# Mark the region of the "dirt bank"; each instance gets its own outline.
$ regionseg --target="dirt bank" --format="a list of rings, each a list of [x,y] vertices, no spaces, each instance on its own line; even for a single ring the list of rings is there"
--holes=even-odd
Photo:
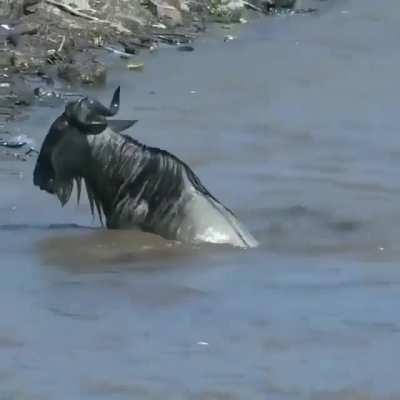
[[[104,52],[114,52],[119,56],[128,60],[127,65],[130,69],[141,69],[142,65],[129,62],[129,57],[141,51],[156,51],[159,45],[164,44],[179,46],[184,51],[194,50],[190,44],[206,27],[207,21],[217,21],[225,24],[242,23],[254,15],[272,14],[280,10],[293,12],[296,8],[295,0],[254,0],[250,2],[241,0],[48,0],[0,0],[0,146],[9,148],[2,154],[2,158],[14,157],[15,153],[12,149],[22,147],[23,141],[9,138],[12,133],[7,125],[9,121],[17,120],[26,116],[26,107],[38,102],[51,106],[69,98],[63,90],[79,92],[80,85],[102,85],[106,82],[107,67],[97,59]],[[18,160],[24,158],[18,152]]]

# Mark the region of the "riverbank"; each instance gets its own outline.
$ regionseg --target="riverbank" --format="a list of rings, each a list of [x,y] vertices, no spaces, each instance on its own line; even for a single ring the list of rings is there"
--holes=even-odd
[[[222,24],[226,30],[226,40],[231,40],[230,29],[236,24],[244,23],[258,15],[269,15],[281,12],[296,12],[297,3],[292,0],[253,0],[249,2],[241,0],[141,0],[125,1],[93,0],[76,0],[68,2],[51,0],[18,0],[13,2],[0,1],[0,35],[2,42],[0,49],[0,145],[14,149],[24,146],[20,138],[8,138],[16,132],[10,132],[8,123],[29,116],[29,106],[37,104],[53,106],[69,99],[71,94],[77,93],[85,86],[103,86],[107,79],[107,66],[99,60],[105,52],[111,52],[126,60],[126,67],[132,70],[141,70],[144,66],[135,59],[140,52],[152,52],[164,45],[176,46],[183,51],[194,51],[192,43],[206,28],[208,22],[216,21]],[[22,155],[9,149],[0,153],[2,160],[11,158],[26,159]]]

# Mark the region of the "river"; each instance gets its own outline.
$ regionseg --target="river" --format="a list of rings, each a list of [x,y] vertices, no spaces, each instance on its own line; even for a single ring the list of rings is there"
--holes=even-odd
[[[214,26],[195,43],[195,51],[188,53],[164,48],[155,53],[136,57],[146,65],[143,72],[127,71],[122,62],[117,62],[105,88],[90,93],[107,102],[116,86],[122,84],[121,117],[140,119],[130,133],[147,144],[165,148],[189,163],[212,193],[232,209],[260,242],[259,248],[245,251],[223,246],[186,247],[136,232],[107,232],[91,217],[87,200],[77,208],[73,201],[62,209],[56,199],[32,186],[33,159],[25,163],[5,161],[0,164],[0,242],[2,278],[0,284],[0,399],[58,399],[267,400],[336,400],[399,399],[400,319],[397,306],[400,293],[400,186],[399,83],[400,54],[397,50],[400,25],[397,0],[316,0],[319,14],[260,18],[234,29],[238,40],[223,42],[223,35],[232,33]],[[33,136],[39,145],[59,109],[36,109],[31,118],[17,125],[21,132]]]

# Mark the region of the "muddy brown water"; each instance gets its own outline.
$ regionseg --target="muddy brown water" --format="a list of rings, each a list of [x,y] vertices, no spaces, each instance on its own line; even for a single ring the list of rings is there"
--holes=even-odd
[[[105,90],[91,92],[106,101],[117,84],[123,85],[121,117],[140,119],[131,134],[146,143],[166,148],[190,163],[209,189],[237,214],[261,242],[260,248],[249,251],[214,246],[185,247],[135,232],[105,232],[91,218],[87,201],[78,208],[72,203],[62,210],[55,199],[33,187],[31,180],[33,161],[0,163],[0,246],[2,279],[0,285],[0,399],[196,399],[207,400],[266,399],[270,400],[315,399],[400,399],[399,364],[400,319],[398,309],[400,290],[400,188],[399,179],[400,157],[398,73],[400,64],[397,40],[400,30],[397,0],[391,0],[318,1],[319,15],[261,19],[241,27],[236,41],[223,43],[223,30],[212,30],[195,44],[196,51],[185,54],[169,48],[137,59],[146,63],[143,73],[129,72],[118,62]],[[30,120],[16,126],[40,142],[59,109],[37,109]]]

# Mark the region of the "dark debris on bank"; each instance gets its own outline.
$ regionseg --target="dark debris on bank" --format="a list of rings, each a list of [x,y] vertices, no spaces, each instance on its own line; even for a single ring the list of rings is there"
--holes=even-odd
[[[16,0],[12,1],[0,0],[0,128],[6,127],[8,122],[27,117],[26,107],[36,104],[47,106],[57,105],[68,100],[72,88],[76,93],[81,85],[102,85],[106,82],[107,74],[106,66],[98,60],[99,53],[108,51],[127,59],[141,51],[153,51],[161,44],[176,46],[179,51],[194,51],[193,42],[200,32],[205,30],[207,21],[220,22],[226,24],[243,22],[249,13],[267,15],[271,15],[283,12],[308,11],[296,9],[296,0],[132,0],[128,3],[122,0]],[[64,82],[65,91],[56,91],[55,82]]]

